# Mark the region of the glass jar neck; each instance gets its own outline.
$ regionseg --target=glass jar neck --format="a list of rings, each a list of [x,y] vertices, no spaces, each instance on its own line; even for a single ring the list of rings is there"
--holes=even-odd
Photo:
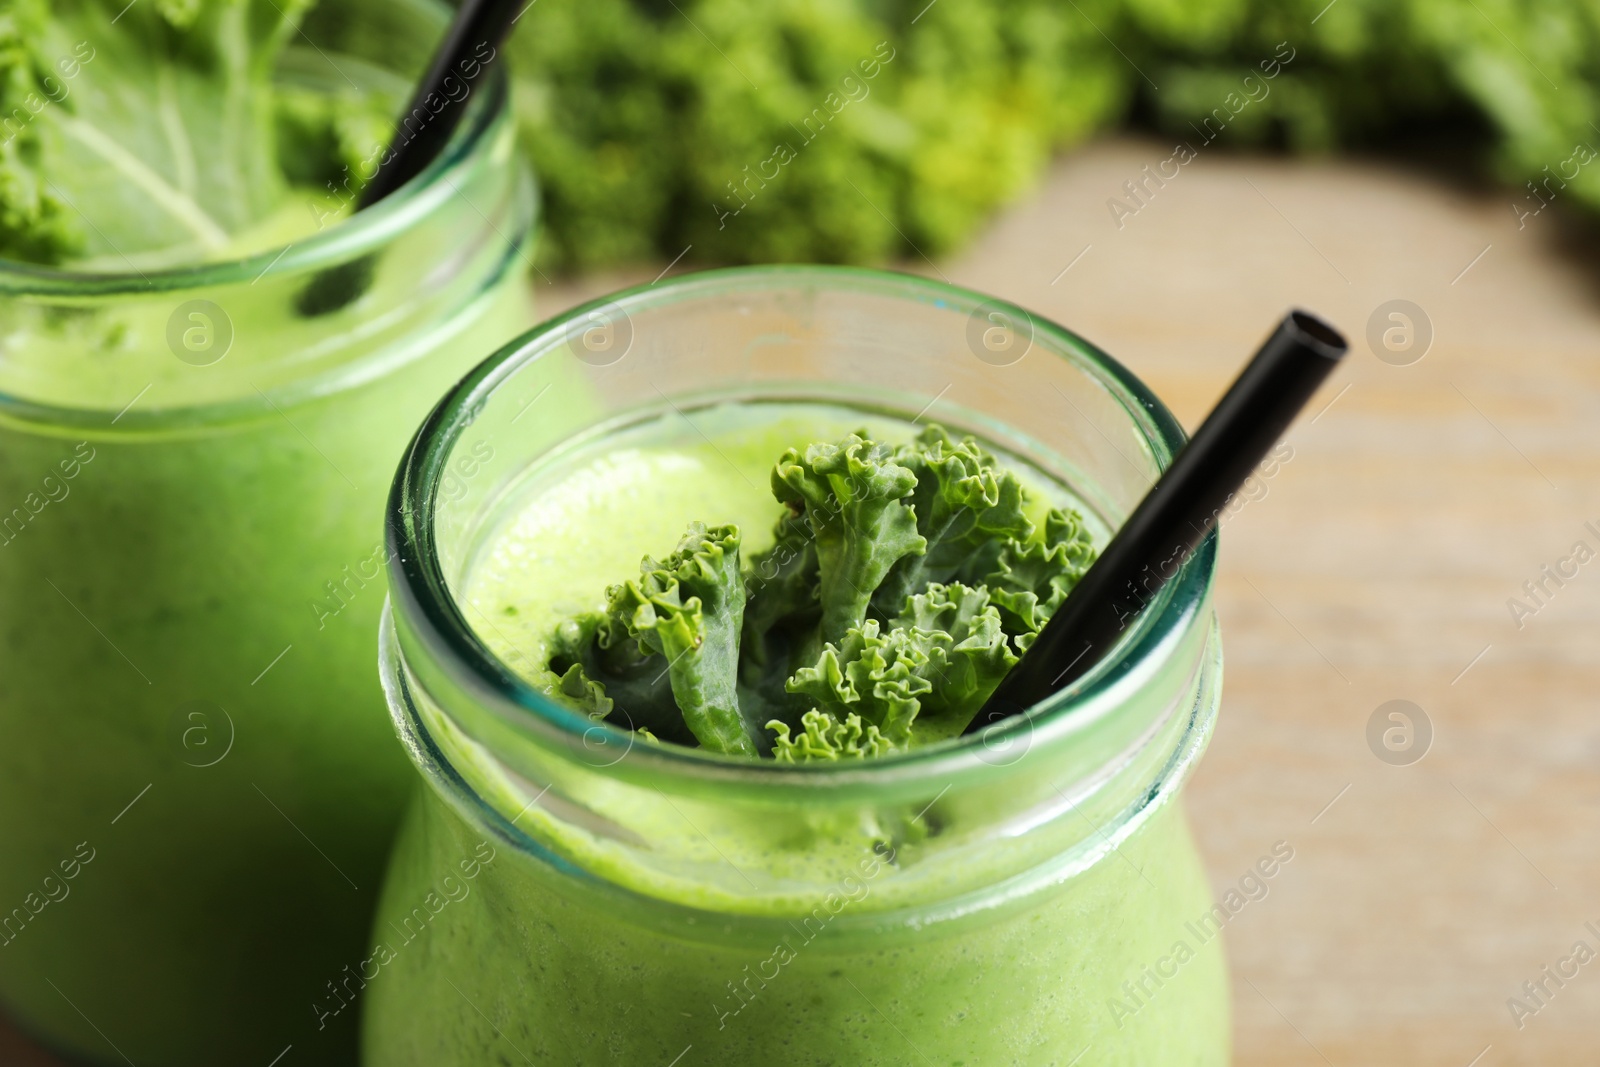
[[[539,863],[543,873],[581,896],[609,895],[622,905],[760,918],[808,913],[817,901],[871,879],[873,888],[841,926],[884,921],[885,913],[915,914],[918,923],[954,918],[1016,903],[1103,860],[1175,796],[1209,741],[1221,685],[1220,641],[1207,603],[1198,617],[1112,685],[1071,709],[1030,719],[1009,733],[980,737],[937,758],[869,761],[846,772],[781,771],[767,763],[740,775],[708,775],[690,762],[646,760],[645,743],[598,726],[577,737],[549,738],[508,725],[467,688],[453,684],[402,607],[390,606],[383,627],[381,669],[399,734],[434,795],[474,827]],[[875,879],[879,863],[893,868],[895,878]]]
[[[826,398],[909,420],[961,367],[931,362],[920,394],[902,395],[931,353],[948,353],[974,315],[996,303],[962,290],[882,272],[818,268],[758,268],[693,275],[579,308],[510,343],[465,380],[424,425],[398,477],[390,511],[392,609],[385,624],[383,673],[399,731],[434,791],[468,820],[494,833],[579,890],[732,916],[800,913],[875,858],[895,869],[855,914],[981,908],[1095,862],[1173,795],[1209,736],[1220,685],[1220,650],[1209,600],[1216,541],[1209,538],[1133,624],[1122,646],[1080,681],[993,732],[861,762],[798,766],[718,757],[672,745],[654,745],[561,706],[488,649],[457,595],[502,506],[533,471],[664,407],[682,416],[723,403]],[[1160,402],[1108,357],[1057,326],[1035,321],[1033,344],[1041,351],[1013,379],[1028,396],[1056,388],[1109,425],[1103,444],[1080,423],[1065,442],[1043,439],[1000,419],[946,403],[939,419],[1061,478],[1110,527],[1119,522],[1184,440]],[[579,342],[601,327],[631,340],[631,354],[600,360]],[[964,354],[976,367],[970,396],[996,377],[991,365]],[[751,353],[763,345],[786,358],[761,365]],[[815,379],[797,380],[809,352]]]

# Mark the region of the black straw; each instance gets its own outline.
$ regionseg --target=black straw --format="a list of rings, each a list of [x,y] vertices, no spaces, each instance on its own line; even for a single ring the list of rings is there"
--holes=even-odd
[[[463,0],[448,31],[398,123],[395,135],[374,174],[362,189],[355,204],[358,211],[374,205],[418,175],[442,153],[464,117],[474,83],[488,74],[512,25],[529,4],[526,0]],[[336,311],[359,299],[371,285],[376,261],[370,254],[319,273],[297,297],[297,308],[304,317],[315,317]]]
[[[360,194],[357,210],[373,205],[419,174],[442,152],[462,120],[469,91],[457,96],[448,83],[466,87],[489,72],[519,11],[527,6],[527,0],[463,0],[445,38],[401,118],[387,156]]]
[[[1335,329],[1306,312],[1295,310],[1285,317],[1162,476],[1129,517],[967,728],[968,734],[1017,714],[1084,675],[1115,643],[1216,524],[1220,512],[1345,354],[1348,344]]]

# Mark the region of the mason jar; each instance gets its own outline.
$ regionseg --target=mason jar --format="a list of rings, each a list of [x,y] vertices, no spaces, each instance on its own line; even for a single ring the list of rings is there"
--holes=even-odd
[[[382,500],[407,437],[440,393],[486,353],[534,322],[525,271],[535,209],[530,176],[517,157],[504,80],[495,75],[476,86],[462,130],[426,173],[374,207],[295,242],[235,260],[94,274],[0,262],[0,733],[0,1001],[19,1026],[77,1062],[155,1064],[267,1064],[293,1045],[292,1064],[348,1064],[355,1056],[355,1012],[312,1013],[365,944],[386,855],[414,776],[393,737],[370,665],[383,592]],[[445,8],[416,2],[392,4],[297,57],[307,70],[338,57],[343,72],[420,68],[445,25]],[[355,277],[342,302],[307,298]]]
[[[419,431],[396,479],[388,517],[390,602],[381,633],[381,671],[395,724],[420,778],[393,856],[375,929],[346,995],[364,1001],[363,1063],[376,1067],[536,1063],[553,1065],[1050,1064],[1226,1064],[1229,1056],[1228,994],[1220,931],[1178,794],[1208,741],[1218,706],[1222,654],[1211,602],[1216,538],[1209,538],[1103,661],[1070,687],[989,731],[876,759],[802,764],[741,760],[644,740],[555,702],[462,594],[509,511],[541,476],[653,419],[681,419],[704,435],[719,405],[810,401],[965,431],[1065,486],[1103,536],[1131,511],[1185,439],[1167,408],[1124,367],[1069,331],[998,300],[919,278],[869,270],[780,267],[703,272],[624,292],[559,316],[504,347],[449,393]]]

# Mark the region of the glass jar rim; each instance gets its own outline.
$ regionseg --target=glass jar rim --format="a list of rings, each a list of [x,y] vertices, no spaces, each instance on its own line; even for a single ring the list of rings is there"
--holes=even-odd
[[[149,270],[77,271],[0,258],[0,296],[77,298],[159,293],[251,283],[271,273],[307,273],[346,262],[384,246],[398,234],[417,224],[455,191],[450,178],[467,165],[509,105],[510,92],[503,65],[488,70],[487,96],[480,102],[470,103],[462,124],[443,149],[422,171],[379,202],[343,218],[325,230],[239,258],[196,262]]]
[[[1123,392],[1124,405],[1150,448],[1158,469],[1164,470],[1188,438],[1180,424],[1154,393],[1118,361],[1066,328],[1015,305],[969,289],[900,272],[871,268],[807,264],[747,266],[706,270],[615,292],[575,307],[532,328],[485,359],[440,401],[418,430],[401,461],[389,498],[385,521],[391,602],[454,686],[517,730],[533,731],[554,743],[586,743],[598,729],[626,744],[632,733],[607,723],[599,723],[553,699],[512,669],[477,635],[450,589],[435,542],[434,516],[451,449],[497,389],[531,361],[553,355],[597,309],[631,311],[737,290],[826,285],[941,306],[998,308],[1032,324],[1035,340],[1042,334],[1087,363],[1103,382]],[[835,788],[847,791],[1004,768],[984,753],[1016,743],[1052,742],[1115,710],[1129,689],[1138,687],[1147,667],[1196,626],[1210,625],[1206,605],[1215,576],[1217,535],[1214,529],[1131,625],[1129,635],[1080,679],[1023,712],[984,730],[925,747],[866,760],[793,764],[733,757],[677,745],[630,745],[612,770],[629,776],[659,773],[699,776],[708,784]]]

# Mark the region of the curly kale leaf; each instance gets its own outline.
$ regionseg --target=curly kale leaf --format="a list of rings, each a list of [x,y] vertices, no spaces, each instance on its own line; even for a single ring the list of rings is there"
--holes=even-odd
[[[737,692],[739,647],[745,600],[745,594],[739,556],[740,534],[737,526],[708,527],[695,522],[672,556],[661,562],[645,559],[640,579],[610,589],[610,613],[622,618],[642,647],[667,659],[672,693],[687,725],[703,747],[719,752],[755,755],[758,749],[741,715]]]
[[[316,0],[9,0],[0,4],[0,257],[112,270],[236,256],[319,227],[339,213],[339,200],[352,198],[367,168],[354,166],[392,138],[393,117],[408,82],[381,64],[333,58],[305,32]]]
[[[649,731],[652,736],[720,751],[797,761],[860,759],[959,736],[1096,555],[1080,515],[1051,509],[1038,529],[1027,516],[1037,513],[1017,479],[970,438],[958,442],[934,426],[897,449],[858,435],[785,452],[772,472],[772,491],[788,511],[777,524],[773,545],[740,570],[738,528],[693,525],[673,556],[660,563],[645,557],[639,578],[608,589],[608,612],[563,623],[549,665],[559,680],[554,692],[589,715]]]
[[[161,0],[132,6],[118,0],[16,0],[0,18],[0,113],[5,119],[5,145],[0,150],[0,252],[46,262],[72,257],[124,259],[158,251],[200,258],[223,254],[234,236],[281,206],[287,189],[275,146],[272,65],[315,0]]]
[[[1124,113],[1138,75],[1070,6],[1044,0],[946,0],[931,7],[858,1],[751,5],[745,0],[679,2],[688,20],[660,0],[539,0],[540,19],[523,18],[508,45],[523,136],[545,189],[548,230],[540,252],[570,269],[672,256],[691,243],[690,256],[721,263],[800,261],[874,262],[952,247],[1037,177],[1055,150],[1083,139]]]
[[[1009,541],[1000,548],[991,570],[980,580],[989,590],[992,602],[998,607],[1008,633],[1014,635],[1018,649],[1025,652],[1048,619],[1055,612],[1092,563],[1097,553],[1080,514],[1074,511],[1052,508],[1045,519],[1042,540]]]
[[[1475,131],[1467,140],[1515,192],[1513,209],[1520,220],[1556,197],[1592,213],[1600,208],[1600,176],[1592,165],[1600,28],[1591,6],[1566,0],[1485,6],[1482,13],[1439,0],[1336,4],[1308,36],[1281,0],[1108,4],[1094,10],[1047,0],[953,0],[905,5],[869,2],[751,5],[740,0],[680,2],[687,19],[659,0],[540,0],[541,19],[523,18],[510,43],[524,140],[545,183],[549,233],[540,250],[568,266],[589,267],[688,253],[709,262],[874,261],[950,249],[1039,178],[1054,155],[1132,117],[1182,145],[1181,162],[1218,136],[1235,147],[1264,143],[1312,154],[1424,126],[1447,130],[1467,119]]]
[[[598,721],[606,719],[614,709],[616,703],[607,696],[604,685],[589,678],[581,662],[572,662],[565,672],[558,678],[557,691],[571,706]]]
[[[929,669],[935,681],[932,690],[923,698],[917,720],[918,740],[924,743],[960,734],[1018,659],[1010,648],[1000,614],[986,590],[953,583],[948,586],[930,584],[924,593],[910,596],[894,624],[927,641]]]
[[[862,626],[850,629],[839,643],[826,644],[816,665],[800,669],[788,682],[789,691],[807,697],[817,709],[839,723],[854,714],[879,731],[885,741],[897,749],[909,745],[912,725],[920,708],[920,698],[931,690],[928,641],[904,629],[883,630],[877,620],[867,620]]]
[[[51,185],[50,176],[41,165],[44,148],[35,124],[39,114],[69,96],[72,80],[82,73],[82,57],[92,57],[94,48],[85,41],[81,54],[71,41],[57,68],[55,57],[45,58],[52,47],[61,45],[61,34],[52,34],[51,12],[45,0],[25,0],[0,13],[0,256],[45,263],[79,251],[85,242],[82,226],[68,202]]]
[[[639,578],[609,588],[607,615],[580,620],[577,634],[562,640],[561,654],[551,658],[551,669],[562,671],[560,692],[582,708],[600,710],[602,697],[633,718],[631,723],[668,738],[682,732],[674,728],[679,720],[700,745],[715,752],[759,755],[756,735],[744,722],[737,693],[739,645],[745,598],[739,554],[740,536],[737,526],[708,527],[694,522],[671,556],[661,562],[645,557]],[[670,693],[661,691],[658,683],[664,674],[670,681]]]
[[[776,714],[796,723],[805,706],[783,688],[795,661],[814,660],[818,650],[816,634],[821,614],[820,572],[815,543],[807,523],[791,509],[778,521],[773,547],[750,558],[745,579],[746,601],[740,653],[742,698],[763,708],[762,717]]]
[[[897,462],[894,447],[869,440],[863,434],[851,434],[838,444],[816,443],[801,452],[790,448],[780,459],[772,474],[773,493],[805,521],[814,541],[819,566],[821,611],[819,635],[822,642],[838,642],[852,628],[862,625],[874,593],[895,564],[904,557],[922,553],[928,543],[918,531],[916,516],[906,499],[918,485],[915,472]]]
[[[894,613],[907,596],[930,583],[947,582],[957,575],[974,555],[1000,539],[1026,540],[1035,532],[1024,511],[1025,493],[1019,481],[970,436],[957,442],[940,426],[930,425],[911,443],[896,450],[896,461],[914,473],[917,482],[910,501],[917,518],[917,527],[927,546],[924,554],[900,558],[874,596],[874,605],[884,616]]]
[[[894,748],[880,733],[876,726],[863,723],[859,715],[850,713],[842,721],[816,709],[802,715],[800,733],[792,739],[789,724],[775,720],[767,724],[775,733],[774,758],[780,762],[798,762],[863,758],[888,754]]]
[[[894,751],[960,734],[1015,661],[997,611],[984,589],[933,584],[923,593],[908,597],[901,612],[886,629],[874,618],[848,631],[842,642],[826,644],[815,665],[799,669],[787,684],[790,691],[807,697],[836,726],[856,717],[875,730]]]
[[[621,619],[610,615],[590,613],[562,622],[552,638],[548,668],[557,678],[554,695],[594,719],[603,719],[624,728],[649,731],[662,738],[691,746],[696,743],[673,699],[666,662],[662,656],[643,647]]]

